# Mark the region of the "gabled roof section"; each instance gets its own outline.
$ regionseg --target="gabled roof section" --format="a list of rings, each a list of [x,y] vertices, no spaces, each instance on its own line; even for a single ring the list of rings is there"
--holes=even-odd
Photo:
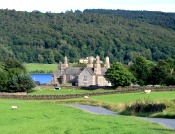
[[[89,67],[87,67],[83,70],[87,69],[88,72],[92,75],[94,75],[94,69]]]
[[[85,69],[83,68],[74,67],[71,67],[64,69],[64,74],[67,75],[78,75]]]
[[[54,73],[54,77],[55,75],[58,79],[60,77],[61,73],[60,74],[61,70],[58,68]]]

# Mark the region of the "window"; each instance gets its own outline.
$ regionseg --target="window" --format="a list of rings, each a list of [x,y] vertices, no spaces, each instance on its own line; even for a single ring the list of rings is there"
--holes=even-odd
[[[85,74],[83,77],[83,81],[87,81],[87,76]]]

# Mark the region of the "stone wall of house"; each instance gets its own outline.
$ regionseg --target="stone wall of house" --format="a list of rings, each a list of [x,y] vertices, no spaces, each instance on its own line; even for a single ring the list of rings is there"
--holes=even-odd
[[[94,79],[93,75],[90,74],[86,68],[85,70],[83,70],[79,76],[78,81],[78,86],[88,86],[96,84],[94,83]]]
[[[109,82],[103,77],[105,76],[97,76],[97,85],[100,86],[110,86]]]

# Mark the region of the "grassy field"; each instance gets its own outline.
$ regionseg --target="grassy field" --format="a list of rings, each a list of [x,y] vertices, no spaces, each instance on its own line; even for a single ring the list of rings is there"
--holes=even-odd
[[[86,100],[82,97],[83,98],[79,98],[67,100],[63,100],[59,101],[59,100],[51,103],[78,103],[83,104],[94,105],[104,107],[113,111],[116,111],[122,114],[128,115],[141,116],[157,117],[166,118],[175,118],[175,91],[169,91],[165,92],[152,92],[149,94],[144,94],[143,92],[137,93],[114,94],[112,95],[92,96],[87,100]],[[142,101],[143,103],[150,104],[158,104],[162,103],[166,105],[167,107],[163,112],[149,113],[145,112],[139,113],[134,113],[134,114],[130,112],[126,109],[127,107],[128,106],[139,101],[139,102]],[[50,89],[40,89],[35,92],[30,93],[31,95],[34,94],[39,94],[37,95],[46,94],[73,94],[97,92],[114,91],[112,90],[103,90],[105,89],[96,90],[88,91],[90,90],[71,89],[52,90]]]
[[[142,134],[140,133],[149,134],[174,134],[175,131],[162,126],[156,123],[153,123],[143,119],[133,117],[125,116],[100,115],[92,114],[75,108],[57,104],[55,103],[48,103],[49,101],[38,101],[16,100],[10,100],[0,99],[0,108],[1,112],[0,117],[0,133],[7,134],[24,134],[22,133],[29,134],[107,134],[105,133],[114,134]],[[20,107],[15,110],[11,110],[10,108],[12,105],[16,105]]]
[[[167,92],[151,92],[150,94],[146,94],[142,92],[136,93],[117,94],[110,95],[96,96],[90,97],[90,100],[94,100],[100,102],[112,103],[113,104],[126,103],[133,102],[137,100],[151,99],[152,100],[165,100],[163,99],[170,100],[175,100],[175,91],[169,91]],[[33,90],[35,91],[28,94],[32,94],[41,95],[52,94],[50,95],[59,94],[72,94],[85,93],[102,92],[115,91],[113,90],[102,89],[94,90],[84,90],[71,88],[69,89],[64,88],[60,90],[55,90],[47,88],[36,88]]]
[[[169,91],[167,92],[152,92],[149,94],[145,94],[141,92],[139,93],[133,93],[119,94],[109,95],[101,96],[97,96],[91,97],[91,99],[102,102],[110,103],[114,104],[119,103],[117,104],[122,103],[129,103],[133,102],[137,100],[142,100],[146,99],[155,100],[171,100],[171,101],[175,100],[175,91]]]
[[[24,64],[27,69],[29,73],[32,72],[36,72],[36,71],[40,72],[43,71],[45,73],[49,72],[53,72],[57,70],[58,64],[46,64],[32,63],[26,63],[28,64]]]
[[[175,91],[171,91],[167,92],[153,92],[149,94],[140,93],[136,93],[118,94],[113,95],[97,96],[91,97],[92,102],[93,101],[95,101],[98,103],[95,105],[102,105],[102,106],[112,110],[114,111],[118,111],[119,113],[127,115],[142,116],[156,117],[163,118],[175,118]],[[149,104],[159,104],[161,103],[166,105],[167,107],[166,109],[161,112],[151,113],[146,113],[148,112],[142,113],[132,113],[129,111],[127,111],[126,107],[131,105],[132,104],[136,103],[139,102]]]
[[[64,89],[66,88],[59,90],[54,90],[50,88],[42,88],[39,87],[35,88],[33,92],[29,93],[29,94],[33,95],[31,94],[35,95],[33,94],[38,95],[46,95],[50,94],[48,95],[61,94],[73,94],[86,93],[101,92],[105,92],[112,91],[114,90],[106,90],[102,89],[94,90],[83,90],[71,88],[69,89]]]
[[[123,114],[138,116],[138,115],[141,116],[158,117],[165,118],[175,118],[175,91],[169,91],[165,92],[153,92],[149,94],[139,93],[135,93],[117,94],[110,95],[94,96],[89,96],[91,97],[87,100],[86,101],[83,97],[81,98],[72,99],[66,100],[58,100],[47,102],[48,103],[52,103],[56,104],[63,103],[75,103],[92,105],[99,106],[109,109],[113,111],[116,111]],[[126,111],[126,106],[127,106],[136,102],[139,101],[140,101],[152,104],[157,104],[162,103],[166,105],[167,107],[163,112],[153,113],[142,113],[136,114],[138,113],[132,114],[128,113],[128,111]],[[59,94],[67,94],[66,92],[71,93],[69,94],[80,93],[85,93],[84,91],[78,90],[74,92],[62,89],[62,93],[61,90],[55,91],[53,89],[52,93],[55,94],[54,92],[60,92]],[[89,91],[84,90],[87,92]]]

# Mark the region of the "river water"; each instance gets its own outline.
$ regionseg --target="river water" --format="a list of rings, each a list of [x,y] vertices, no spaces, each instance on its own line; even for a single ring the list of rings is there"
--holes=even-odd
[[[30,74],[31,78],[35,81],[39,81],[41,85],[42,84],[45,84],[51,82],[53,78],[53,74]]]

